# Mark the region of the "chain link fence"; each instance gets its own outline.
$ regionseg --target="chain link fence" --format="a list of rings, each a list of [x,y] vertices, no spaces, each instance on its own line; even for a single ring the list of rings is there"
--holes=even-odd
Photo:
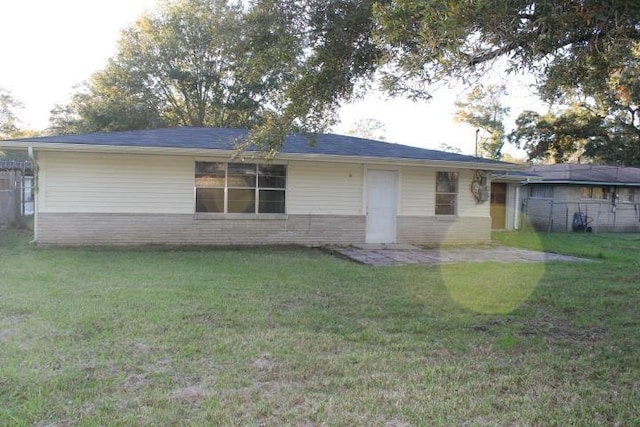
[[[24,176],[22,170],[0,170],[0,228],[5,228],[19,222],[24,216],[33,214],[34,207],[33,190],[33,177],[29,176]]]
[[[532,228],[538,231],[561,232],[640,232],[640,203],[624,202],[613,204],[608,200],[592,200],[572,202],[555,201],[551,199],[541,199],[529,198],[524,200],[522,208],[523,216],[523,229]]]

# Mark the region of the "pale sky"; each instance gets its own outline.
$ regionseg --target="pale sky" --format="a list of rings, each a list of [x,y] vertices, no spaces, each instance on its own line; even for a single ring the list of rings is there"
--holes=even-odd
[[[41,130],[47,127],[50,111],[55,105],[66,103],[75,86],[106,65],[107,59],[115,54],[120,31],[134,22],[143,12],[154,8],[157,0],[0,0],[0,86],[10,91],[15,98],[24,104],[24,109],[18,112],[22,128]],[[343,107],[340,111],[341,122],[332,131],[343,134],[358,120],[372,118],[385,124],[386,141],[436,149],[443,143],[460,148],[466,155],[474,152],[475,129],[453,121],[455,100],[464,96],[463,89],[442,88],[435,93],[432,101],[419,103],[403,100],[388,100],[378,94],[374,94],[363,101]],[[509,84],[511,96],[509,100],[513,120],[523,109],[539,109],[539,104],[529,94],[523,82],[512,78]]]

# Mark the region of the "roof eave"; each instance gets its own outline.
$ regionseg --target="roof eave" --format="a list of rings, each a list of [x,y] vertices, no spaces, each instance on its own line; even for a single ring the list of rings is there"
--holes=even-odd
[[[534,183],[538,183],[542,182],[541,177],[527,176],[517,176],[505,174],[506,175],[500,175],[492,177],[492,182],[501,182],[516,183],[525,184]]]
[[[544,180],[540,181],[533,182],[539,184],[572,185],[585,185],[608,186],[640,186],[640,182],[626,182],[604,181],[589,181],[559,180]]]
[[[38,151],[62,151],[85,152],[141,154],[172,155],[191,155],[196,156],[227,157],[238,155],[240,151],[234,150],[195,148],[112,145],[62,143],[43,143],[35,141],[14,141],[6,140],[0,142],[0,147],[11,148],[32,149]],[[277,154],[275,158],[281,160],[309,160],[339,162],[357,162],[362,163],[385,164],[422,165],[427,164],[435,166],[469,169],[476,169],[500,171],[507,171],[524,169],[526,165],[521,165],[506,163],[492,163],[469,161],[458,161],[367,156],[347,155],[339,155],[304,153],[281,153]],[[263,157],[260,152],[246,152],[247,155]]]
[[[431,159],[419,159],[392,157],[360,156],[354,155],[339,155],[317,154],[293,153],[279,153],[276,158],[284,160],[310,160],[339,162],[381,164],[399,164],[411,166],[427,165],[464,169],[500,170],[505,171],[514,170],[518,169],[519,165],[504,163],[490,163],[467,161],[435,160]]]

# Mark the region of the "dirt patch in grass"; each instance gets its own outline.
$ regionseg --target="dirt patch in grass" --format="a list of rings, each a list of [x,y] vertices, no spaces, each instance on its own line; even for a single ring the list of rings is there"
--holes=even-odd
[[[412,424],[396,419],[392,419],[385,422],[385,427],[410,427],[411,425]]]
[[[531,318],[524,320],[520,334],[526,336],[541,336],[551,344],[564,344],[569,343],[580,346],[585,345],[589,346],[604,339],[606,332],[605,328],[591,326],[587,327],[578,327],[573,325],[566,321],[548,318],[546,319]]]
[[[18,329],[10,328],[6,328],[4,329],[0,329],[0,343],[4,343],[9,341],[9,339],[16,335],[18,331],[16,330]]]
[[[296,298],[290,300],[284,301],[278,305],[278,307],[279,311],[284,312],[290,312],[304,307],[305,303],[305,301],[301,298]]]
[[[125,390],[129,392],[133,391],[138,390],[151,383],[151,379],[149,377],[146,373],[134,373],[136,374],[131,374],[126,377],[124,383],[122,387],[124,391]]]
[[[475,324],[471,328],[474,332],[493,334],[498,334],[499,331],[509,329],[511,333],[522,337],[535,336],[542,338],[550,344],[559,344],[592,345],[605,339],[607,331],[604,327],[594,326],[577,326],[567,319],[563,319],[566,315],[575,316],[575,310],[568,310],[571,311],[563,316],[542,313],[537,316],[524,318],[514,317],[493,318],[486,321]]]
[[[190,406],[199,406],[206,396],[204,388],[200,385],[195,385],[173,390],[171,393],[171,397],[173,401]]]
[[[134,346],[135,353],[141,355],[147,355],[151,352],[152,348],[148,345],[144,343],[140,342],[141,343],[136,343]]]
[[[223,323],[223,317],[216,313],[211,313],[197,312],[184,317],[184,320],[192,324],[197,324],[209,327],[220,327]]]
[[[265,354],[255,359],[251,364],[252,366],[260,371],[267,371],[273,369],[275,364],[271,359],[271,357],[269,354]]]
[[[4,318],[0,318],[0,343],[4,343],[9,342],[12,338],[18,334],[19,330],[18,326],[26,320],[30,316],[26,314],[11,314]]]

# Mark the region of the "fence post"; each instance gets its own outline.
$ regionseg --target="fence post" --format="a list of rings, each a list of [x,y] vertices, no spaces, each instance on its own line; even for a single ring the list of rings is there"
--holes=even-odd
[[[555,201],[551,200],[549,202],[549,209],[548,228],[548,232],[552,232],[553,228],[553,210],[554,202]]]
[[[23,198],[24,174],[22,173],[17,173],[16,178],[16,187],[15,189],[17,201],[17,219],[24,217],[24,196]]]

